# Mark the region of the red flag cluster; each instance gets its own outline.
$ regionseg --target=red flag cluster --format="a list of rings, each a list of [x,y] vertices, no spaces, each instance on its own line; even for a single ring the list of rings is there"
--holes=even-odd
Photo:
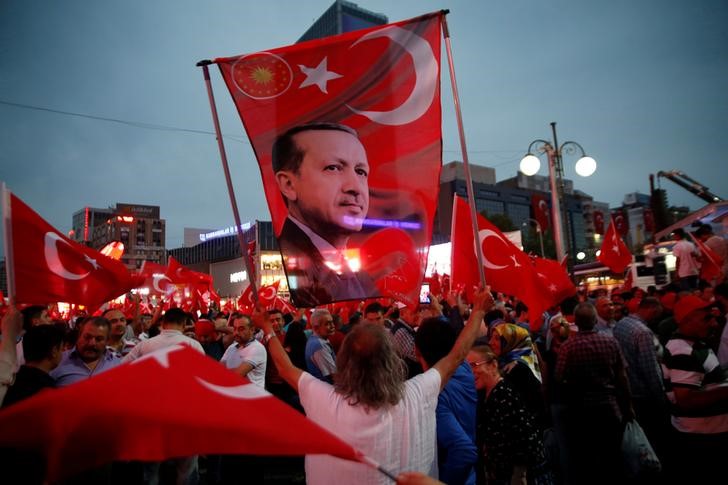
[[[477,215],[478,241],[482,249],[486,282],[493,290],[517,297],[528,306],[532,321],[546,309],[557,304],[566,297],[575,294],[576,290],[563,266],[557,262],[541,258],[531,258],[516,246],[495,226],[482,216]],[[479,284],[478,264],[469,207],[466,201],[456,196],[453,207],[452,230],[452,286],[469,289]]]
[[[701,253],[701,264],[699,276],[703,281],[711,282],[716,279],[722,278],[723,274],[722,268],[724,261],[715,252],[702,241],[691,233],[689,233],[691,237]]]

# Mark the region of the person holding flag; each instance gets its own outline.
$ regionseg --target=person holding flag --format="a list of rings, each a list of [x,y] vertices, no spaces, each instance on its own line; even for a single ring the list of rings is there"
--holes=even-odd
[[[439,393],[468,353],[478,333],[485,312],[494,306],[494,299],[487,288],[476,293],[470,318],[451,351],[426,372],[406,381],[406,370],[392,343],[392,339],[383,326],[366,323],[359,324],[348,334],[337,357],[337,372],[332,386],[293,366],[272,328],[271,322],[260,309],[253,314],[254,322],[263,329],[270,354],[281,375],[299,394],[307,416],[315,422],[327,428],[336,430],[343,439],[351,443],[388,471],[415,471],[432,475],[436,473],[436,454],[435,413]],[[308,483],[390,483],[386,477],[369,468],[325,455],[306,455],[306,474]]]

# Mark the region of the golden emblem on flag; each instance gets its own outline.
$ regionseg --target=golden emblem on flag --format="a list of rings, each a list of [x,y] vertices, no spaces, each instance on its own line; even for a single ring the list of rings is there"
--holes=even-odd
[[[260,100],[273,98],[282,94],[290,87],[293,76],[292,71],[288,63],[278,56],[264,52],[241,57],[233,66],[233,81],[240,91],[251,98]]]

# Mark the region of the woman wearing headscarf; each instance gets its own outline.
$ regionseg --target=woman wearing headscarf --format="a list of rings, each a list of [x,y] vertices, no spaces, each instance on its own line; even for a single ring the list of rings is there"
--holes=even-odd
[[[521,396],[525,403],[535,416],[540,429],[545,429],[549,426],[543,392],[541,368],[538,355],[528,330],[516,324],[508,323],[499,323],[491,328],[489,343],[490,347],[497,357],[499,367],[504,377]]]
[[[487,485],[540,484],[552,484],[553,479],[546,461],[542,432],[536,422],[536,418],[521,396],[507,380],[502,377],[496,354],[488,345],[474,347],[466,357],[474,374],[476,389],[486,392],[480,415],[482,420],[482,447],[486,481]]]

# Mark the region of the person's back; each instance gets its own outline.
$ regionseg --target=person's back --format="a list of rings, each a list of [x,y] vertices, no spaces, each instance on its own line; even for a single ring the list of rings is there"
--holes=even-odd
[[[176,307],[167,311],[163,317],[162,324],[162,330],[160,334],[143,341],[138,344],[122,359],[122,363],[131,362],[143,356],[164,348],[170,347],[176,345],[186,345],[203,354],[205,353],[201,344],[197,341],[183,334],[187,319],[186,313]]]

